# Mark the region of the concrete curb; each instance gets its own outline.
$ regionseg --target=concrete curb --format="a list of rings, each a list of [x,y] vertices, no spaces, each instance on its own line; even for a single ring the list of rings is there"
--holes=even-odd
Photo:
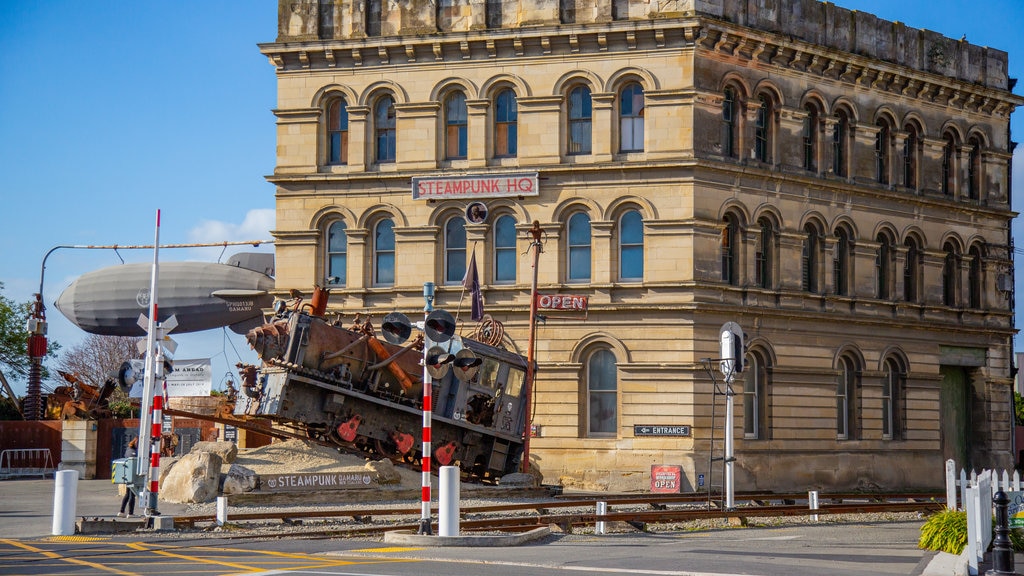
[[[419,546],[448,547],[504,547],[517,546],[546,536],[551,533],[550,528],[545,526],[523,533],[495,535],[475,535],[441,536],[416,534],[410,531],[396,531],[386,532],[384,536],[385,543]]]
[[[921,576],[966,576],[968,573],[968,560],[965,553],[960,555],[956,555],[944,552],[938,552],[931,560],[921,573]]]

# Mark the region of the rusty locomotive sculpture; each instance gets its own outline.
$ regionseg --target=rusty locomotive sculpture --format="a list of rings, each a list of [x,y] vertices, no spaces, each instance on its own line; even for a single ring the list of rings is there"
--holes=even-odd
[[[318,288],[310,305],[280,306],[273,320],[248,332],[247,339],[262,361],[262,367],[241,366],[242,386],[235,409],[235,415],[262,417],[305,431],[306,435],[377,456],[412,463],[419,461],[422,442],[424,334],[403,345],[387,332],[396,328],[385,319],[382,328],[385,338],[378,338],[371,321],[358,318],[347,328],[323,318],[327,292]],[[426,359],[432,395],[431,462],[436,465],[457,465],[470,477],[489,482],[518,469],[523,450],[526,358],[501,346],[507,340],[499,324],[487,318],[474,335],[477,339],[456,336],[427,350]]]

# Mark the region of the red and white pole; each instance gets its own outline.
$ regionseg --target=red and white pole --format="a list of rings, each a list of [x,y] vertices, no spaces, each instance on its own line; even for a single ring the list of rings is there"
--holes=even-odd
[[[151,515],[159,515],[157,501],[158,503],[160,467],[162,424],[163,394],[154,395],[153,402],[153,420],[151,428],[151,444],[149,478],[149,485],[148,489],[149,501],[147,508]]]
[[[151,408],[153,404],[158,359],[157,344],[158,291],[159,263],[160,211],[157,209],[153,259],[150,290],[149,315],[146,321],[147,338],[146,342],[145,371],[143,394],[141,401],[139,439],[140,437],[139,455],[152,454],[152,417]],[[151,463],[141,456],[138,460],[137,477],[144,479],[150,477],[147,465]],[[145,500],[147,515],[156,509],[155,493]],[[156,421],[157,427],[162,423]],[[157,443],[157,454],[159,448]]]
[[[425,335],[423,349],[423,373],[422,377],[423,387],[422,447],[421,451],[422,475],[421,502],[421,518],[418,534],[432,534],[431,523],[431,440],[432,408],[432,378],[428,370],[428,362],[427,355],[430,347],[429,340]],[[435,286],[433,282],[425,282],[423,292],[425,301],[424,316],[424,327],[426,323],[426,318],[433,309],[434,290]]]

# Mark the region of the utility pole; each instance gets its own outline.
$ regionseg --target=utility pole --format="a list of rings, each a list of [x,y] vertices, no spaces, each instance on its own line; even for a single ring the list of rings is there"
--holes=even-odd
[[[527,367],[525,383],[525,399],[524,408],[525,412],[524,445],[522,468],[524,474],[529,472],[529,457],[530,439],[532,435],[532,397],[535,380],[535,359],[537,312],[537,292],[539,255],[543,250],[541,239],[542,232],[539,222],[535,220],[529,232],[532,237],[530,248],[533,252],[532,276],[529,319],[529,332],[527,358]]]

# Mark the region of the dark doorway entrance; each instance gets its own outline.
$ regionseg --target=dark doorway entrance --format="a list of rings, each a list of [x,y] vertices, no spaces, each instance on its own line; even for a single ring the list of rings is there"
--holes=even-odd
[[[940,394],[940,437],[943,460],[953,459],[958,469],[971,470],[970,454],[971,450],[971,393],[967,369],[959,366],[940,366],[942,378]]]

